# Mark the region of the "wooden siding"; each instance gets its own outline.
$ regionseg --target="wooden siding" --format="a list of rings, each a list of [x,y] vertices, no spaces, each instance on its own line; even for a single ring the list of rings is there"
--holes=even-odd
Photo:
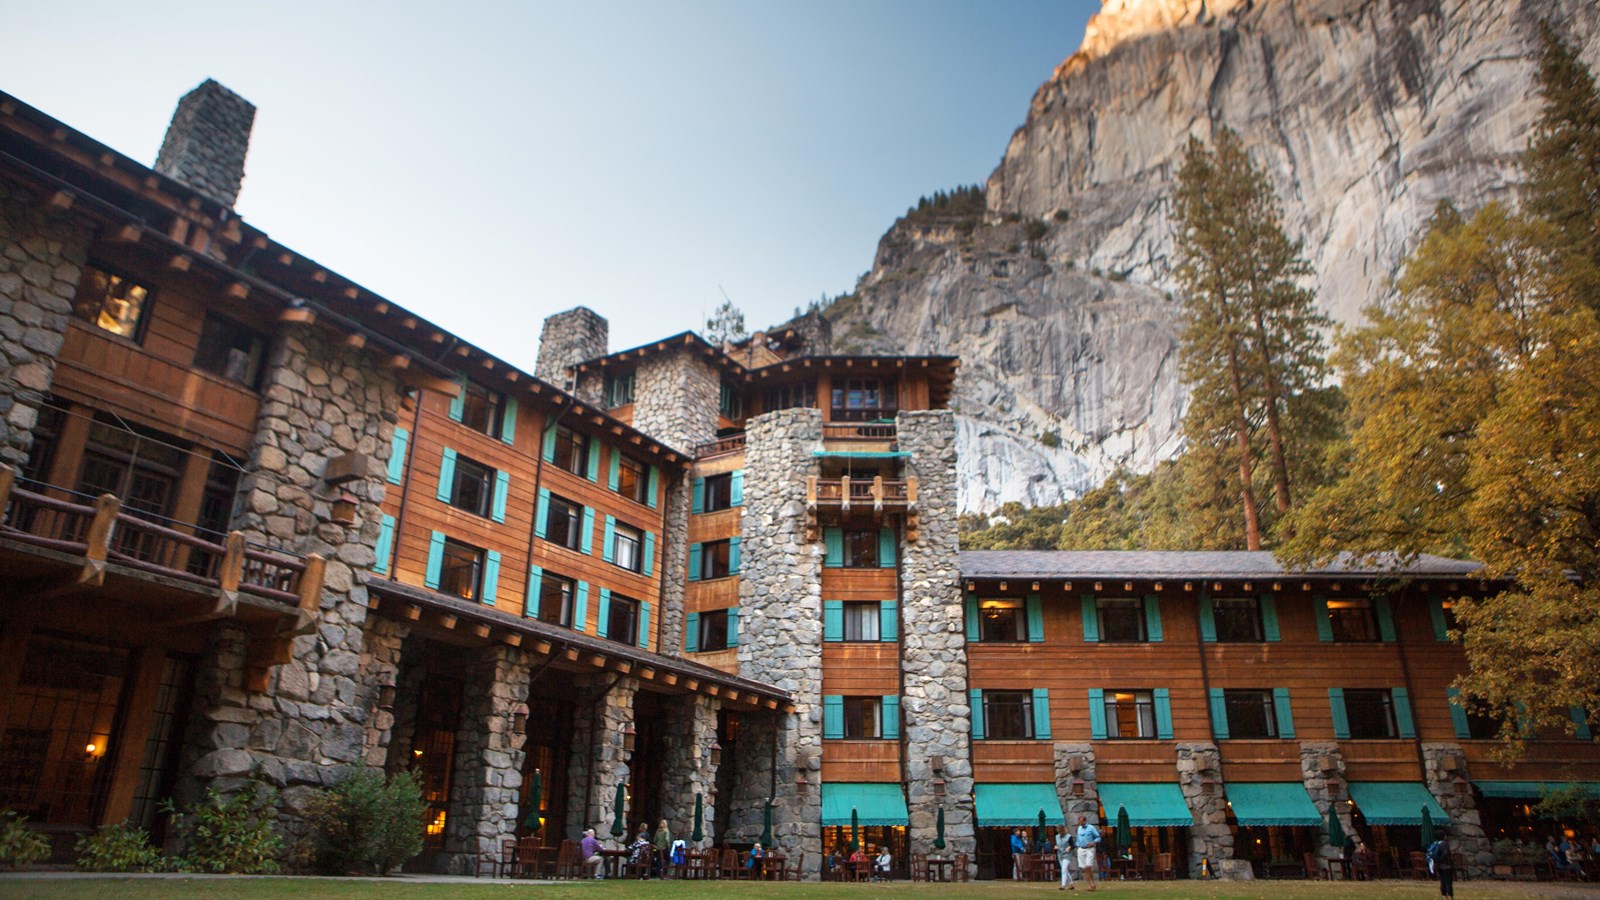
[[[894,568],[834,568],[824,567],[822,571],[821,586],[822,595],[825,600],[858,601],[872,601],[897,600],[899,596],[898,571]]]
[[[822,693],[842,695],[896,695],[900,693],[898,644],[889,642],[827,642],[822,647]]]
[[[982,740],[972,742],[974,781],[982,783],[1055,782],[1053,745],[1052,741],[999,741]]]
[[[897,782],[902,780],[900,764],[900,743],[892,740],[823,740],[822,779],[826,783],[857,782]]]

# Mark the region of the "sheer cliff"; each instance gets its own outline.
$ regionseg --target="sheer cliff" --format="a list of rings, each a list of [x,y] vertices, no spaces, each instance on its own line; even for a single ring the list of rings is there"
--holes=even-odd
[[[1465,210],[1511,194],[1538,100],[1530,85],[1541,20],[1550,22],[1593,66],[1600,57],[1600,11],[1587,0],[1106,0],[1079,49],[1039,89],[987,185],[987,213],[976,218],[908,215],[887,232],[855,295],[830,311],[842,348],[959,354],[964,360],[958,390],[964,510],[986,510],[1008,500],[1050,504],[1075,495],[1121,464],[1143,469],[1177,452],[1184,393],[1178,384],[1168,196],[1185,141],[1225,125],[1241,133],[1256,160],[1270,169],[1291,235],[1303,239],[1320,302],[1337,322],[1354,322],[1365,304],[1381,297],[1436,201],[1448,198]]]

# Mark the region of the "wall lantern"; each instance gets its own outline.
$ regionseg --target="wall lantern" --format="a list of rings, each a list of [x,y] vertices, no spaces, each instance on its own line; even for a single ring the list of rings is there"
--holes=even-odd
[[[1075,778],[1072,784],[1072,792],[1075,797],[1082,797],[1085,791],[1086,783],[1083,778]]]
[[[947,788],[947,783],[945,779],[941,777],[935,777],[932,781],[932,788],[933,796],[937,799],[942,799],[946,796]]]
[[[932,755],[930,758],[930,767],[932,772],[936,774],[942,774],[945,766],[945,759],[943,755]]]
[[[1465,795],[1469,793],[1471,789],[1470,781],[1458,774],[1451,780],[1457,795]]]
[[[1342,791],[1342,786],[1340,782],[1330,778],[1327,782],[1327,790],[1328,794],[1331,799],[1337,799]]]
[[[528,714],[526,708],[517,708],[512,715],[512,729],[514,734],[525,734],[528,721]]]
[[[1040,582],[1036,581],[1031,584],[1031,590],[1038,593],[1041,589]]]
[[[636,740],[636,731],[634,725],[630,722],[625,725],[622,731],[623,750],[630,753],[634,751]]]
[[[999,590],[1002,592],[1006,592],[1008,589],[1008,583],[1005,581],[1001,581],[999,584]]]
[[[797,771],[795,784],[797,797],[803,798],[807,796],[809,784],[805,771],[802,769]]]
[[[333,522],[343,525],[349,525],[354,524],[356,517],[356,512],[359,500],[354,495],[347,493],[342,493],[332,502],[331,511],[331,517]]]
[[[716,767],[721,765],[722,755],[723,748],[719,742],[714,741],[710,749],[712,766]]]
[[[378,696],[378,707],[385,710],[392,710],[395,704],[396,690],[395,686],[391,684],[384,684],[379,687]]]

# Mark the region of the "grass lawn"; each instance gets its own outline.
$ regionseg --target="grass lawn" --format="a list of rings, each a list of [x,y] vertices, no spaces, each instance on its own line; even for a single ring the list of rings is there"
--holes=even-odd
[[[992,882],[941,885],[905,883],[858,885],[806,883],[762,884],[716,882],[657,882],[619,881],[534,884],[504,881],[421,883],[398,878],[384,881],[280,878],[35,878],[13,876],[0,879],[0,898],[113,898],[117,900],[218,897],[241,898],[314,897],[408,900],[426,898],[469,900],[531,896],[544,900],[627,898],[783,898],[793,900],[928,896],[996,898],[1061,896],[1053,885]],[[1318,900],[1392,898],[1426,898],[1439,896],[1433,883],[1392,881],[1345,884],[1285,881],[1263,883],[1183,882],[1116,882],[1103,886],[1096,896],[1131,898],[1314,898]],[[1457,886],[1457,898],[1565,897],[1600,898],[1600,886],[1468,882]],[[1082,887],[1072,896],[1083,896]]]

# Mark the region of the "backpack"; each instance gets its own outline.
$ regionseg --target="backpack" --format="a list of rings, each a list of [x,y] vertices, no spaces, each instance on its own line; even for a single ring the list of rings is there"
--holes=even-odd
[[[1449,865],[1451,861],[1450,856],[1444,841],[1436,841],[1431,844],[1426,852],[1426,855],[1430,862],[1436,863],[1440,865]]]

